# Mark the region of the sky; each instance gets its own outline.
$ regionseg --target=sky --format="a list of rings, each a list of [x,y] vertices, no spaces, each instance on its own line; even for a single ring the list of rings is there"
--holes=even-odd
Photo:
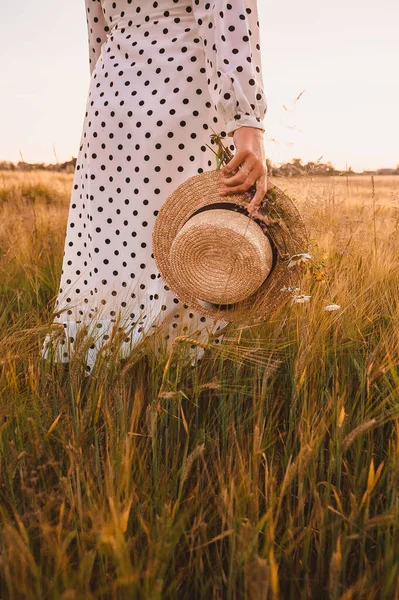
[[[351,168],[356,171],[386,167],[395,168],[399,163],[399,37],[397,31],[399,20],[399,0],[335,0],[329,3],[318,0],[258,0],[261,35],[264,87],[268,103],[265,125],[265,144],[268,157],[277,165],[296,157],[309,161],[332,162],[337,169]],[[0,110],[0,160],[54,163],[66,161],[77,155],[82,127],[89,82],[89,65],[84,0],[39,0],[18,0],[18,11],[14,0],[0,0],[0,57],[1,79]]]

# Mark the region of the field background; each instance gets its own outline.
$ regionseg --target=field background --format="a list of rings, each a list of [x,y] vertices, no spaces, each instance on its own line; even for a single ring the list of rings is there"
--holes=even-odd
[[[0,599],[217,599],[399,599],[399,308],[398,277],[399,177],[380,176],[304,177],[297,179],[270,178],[294,198],[309,230],[312,257],[327,276],[319,282],[310,270],[304,270],[302,291],[312,300],[283,309],[260,327],[232,331],[217,348],[210,343],[201,365],[190,370],[176,347],[156,362],[145,344],[125,362],[97,371],[88,384],[76,359],[68,372],[38,358],[58,287],[72,178],[72,174],[3,171],[0,180]],[[331,312],[323,309],[333,302],[342,308]]]

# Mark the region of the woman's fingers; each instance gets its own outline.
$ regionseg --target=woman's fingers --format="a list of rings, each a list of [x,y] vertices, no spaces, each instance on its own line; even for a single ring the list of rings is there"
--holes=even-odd
[[[238,172],[230,177],[224,178],[221,179],[223,185],[229,187],[229,188],[235,185],[238,185],[244,183],[247,178],[250,174],[252,170],[248,167],[244,167],[244,166],[240,168],[239,168]]]
[[[223,186],[231,187],[236,185],[243,184],[247,178],[247,177],[251,175],[251,171],[256,167],[257,159],[254,155],[253,157],[246,155],[246,157],[238,170],[235,174],[228,177],[222,177],[221,181],[222,181]]]
[[[233,158],[221,169],[221,173],[224,175],[228,174],[235,170],[235,169],[239,167],[246,157],[248,153],[245,149],[241,151],[237,151]]]
[[[263,174],[256,182],[256,192],[253,198],[249,204],[247,209],[250,214],[253,214],[257,209],[264,198],[267,192],[267,174]]]
[[[244,192],[253,186],[259,179],[261,177],[266,174],[266,166],[260,161],[256,160],[251,166],[252,167],[243,166],[239,173],[226,180],[225,186],[221,188],[220,193],[222,195]]]

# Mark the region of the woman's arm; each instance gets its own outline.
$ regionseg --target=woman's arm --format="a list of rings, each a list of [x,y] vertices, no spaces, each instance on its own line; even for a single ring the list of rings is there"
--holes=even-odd
[[[86,10],[86,16],[88,37],[89,55],[89,60],[90,76],[92,73],[96,63],[100,55],[102,44],[105,42],[107,33],[109,29],[104,17],[100,0],[85,0]]]
[[[264,129],[263,121],[267,108],[267,104],[263,88],[258,10],[256,0],[194,0],[193,5],[194,14],[204,46],[210,95],[225,125],[225,131],[231,136],[234,130],[241,126],[249,126]]]
[[[235,155],[228,165],[222,169],[223,175],[233,174],[229,177],[223,177],[222,181],[224,186],[221,190],[221,195],[242,192],[255,185],[256,193],[247,210],[253,214],[267,192],[267,170],[263,134],[264,130],[263,121],[268,107],[263,86],[260,35],[257,0],[193,0],[194,13],[204,45],[209,91],[217,110],[225,124],[224,128],[229,136],[233,136],[236,149]]]

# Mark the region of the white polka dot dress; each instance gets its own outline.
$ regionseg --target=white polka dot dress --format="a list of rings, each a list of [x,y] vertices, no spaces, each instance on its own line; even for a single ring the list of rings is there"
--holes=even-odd
[[[152,252],[152,228],[162,203],[177,186],[191,176],[216,167],[215,157],[209,147],[212,130],[229,137],[239,126],[254,126],[262,129],[266,108],[262,79],[259,27],[256,0],[157,0],[86,0],[91,76],[68,216],[61,277],[54,312],[54,323],[60,324],[61,336],[48,333],[43,343],[42,356],[47,359],[51,350],[56,361],[69,362],[81,327],[86,324],[93,338],[85,360],[86,373],[92,372],[98,350],[108,344],[111,348],[115,328],[122,333],[121,356],[125,358],[144,337],[154,332],[168,345],[179,335],[193,335],[200,341],[206,341],[209,335],[223,330],[227,322],[202,316],[184,304],[171,292],[158,271]],[[194,364],[204,350],[194,344],[190,346]]]

